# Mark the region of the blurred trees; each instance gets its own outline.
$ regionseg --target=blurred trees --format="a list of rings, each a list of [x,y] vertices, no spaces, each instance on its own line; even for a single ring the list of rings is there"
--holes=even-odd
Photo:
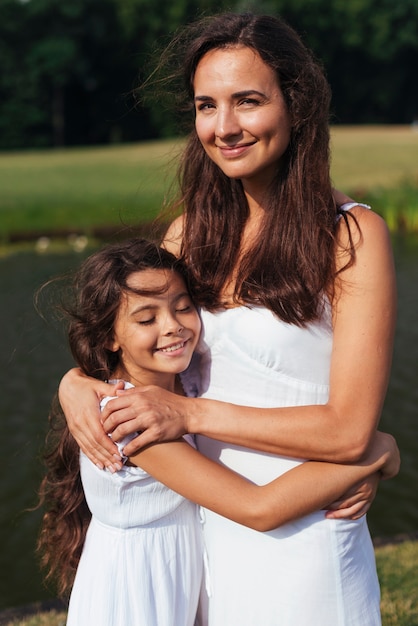
[[[280,14],[294,27],[323,63],[333,90],[333,120],[338,123],[410,123],[418,117],[418,3],[414,0],[275,0],[258,0],[252,7],[250,2],[215,0],[0,0],[0,148],[76,145],[138,140],[167,135],[175,131],[168,117],[154,107],[133,110],[133,103],[128,95],[141,73],[151,52],[180,25],[191,21],[203,13],[212,13],[226,8]]]

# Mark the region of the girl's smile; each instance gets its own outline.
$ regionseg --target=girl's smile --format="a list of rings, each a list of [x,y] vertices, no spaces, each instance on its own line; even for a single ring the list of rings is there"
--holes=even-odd
[[[114,326],[113,340],[108,348],[114,351],[120,351],[124,369],[115,373],[117,378],[122,378],[135,385],[156,384],[172,390],[174,383],[175,375],[187,368],[199,337],[201,325],[200,319],[189,295],[183,279],[177,272],[163,270],[147,269],[132,273],[127,282],[130,291],[126,291],[123,295]],[[144,295],[145,287],[149,294]]]

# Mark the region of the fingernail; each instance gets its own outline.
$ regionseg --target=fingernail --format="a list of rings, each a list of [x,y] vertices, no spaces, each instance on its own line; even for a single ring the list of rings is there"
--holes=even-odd
[[[97,468],[101,470],[105,469],[104,468],[104,465],[98,462],[97,461],[96,466]]]

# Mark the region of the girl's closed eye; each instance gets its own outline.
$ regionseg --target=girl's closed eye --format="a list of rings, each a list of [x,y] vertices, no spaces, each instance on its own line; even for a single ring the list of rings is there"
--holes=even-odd
[[[155,317],[151,317],[153,318],[150,318],[142,320],[138,320],[138,324],[143,325],[150,325],[154,323],[155,321]]]

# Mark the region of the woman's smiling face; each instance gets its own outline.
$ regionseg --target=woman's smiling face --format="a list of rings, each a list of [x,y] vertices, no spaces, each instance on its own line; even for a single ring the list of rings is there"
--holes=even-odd
[[[195,125],[197,134],[207,154],[228,177],[242,180],[244,188],[255,184],[258,188],[268,186],[277,172],[281,159],[289,144],[291,129],[290,117],[276,74],[253,49],[244,46],[211,50],[203,56],[197,67],[194,79],[194,96],[196,115]]]

